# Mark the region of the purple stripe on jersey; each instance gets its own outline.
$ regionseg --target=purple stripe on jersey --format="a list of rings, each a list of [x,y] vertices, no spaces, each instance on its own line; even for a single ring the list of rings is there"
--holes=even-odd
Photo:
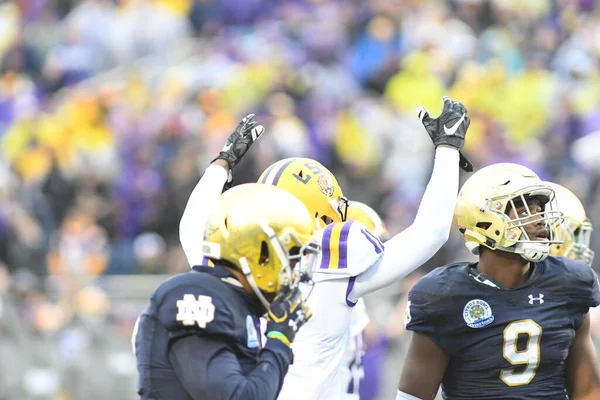
[[[355,281],[356,277],[354,276],[353,276],[349,278],[349,280],[346,293],[346,302],[349,307],[353,307],[358,303],[356,302],[352,302],[352,301],[348,299],[348,297],[353,288]]]
[[[327,269],[329,265],[330,259],[330,242],[333,228],[334,224],[329,224],[324,230],[322,242],[323,243],[322,248],[322,259],[320,267],[322,269]]]
[[[361,231],[364,235],[368,241],[370,241],[373,245],[377,254],[378,254],[382,253],[383,249],[383,245],[379,240],[378,238],[373,235],[370,231],[363,229]]]
[[[339,245],[340,246],[339,253],[339,269],[347,268],[347,245],[349,233],[351,226],[354,221],[349,221],[344,224],[341,231]]]

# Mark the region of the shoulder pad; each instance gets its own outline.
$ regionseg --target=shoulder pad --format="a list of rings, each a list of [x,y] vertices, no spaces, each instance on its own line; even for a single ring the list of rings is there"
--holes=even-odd
[[[564,279],[567,283],[563,289],[568,296],[571,303],[585,308],[594,307],[600,305],[600,287],[596,273],[583,261],[577,261],[562,257],[548,257],[549,267],[555,270],[561,270],[565,275]]]
[[[170,332],[180,331],[193,332],[200,332],[204,334],[213,335],[237,336],[240,326],[240,320],[244,321],[245,315],[241,315],[242,310],[232,288],[228,288],[226,284],[214,277],[192,272],[185,274],[179,275],[162,284],[153,297],[157,305],[156,314],[161,324]]]
[[[322,250],[321,257],[318,261],[318,267],[315,272],[319,274],[318,280],[332,279],[357,276],[372,266],[382,255],[384,251],[384,246],[378,238],[374,235],[360,222],[355,220],[331,224],[317,233],[317,238],[321,241]]]
[[[453,354],[449,340],[452,330],[456,328],[455,324],[451,321],[453,315],[461,315],[463,303],[458,304],[454,300],[456,293],[462,293],[468,291],[468,287],[461,288],[469,279],[464,267],[469,263],[460,263],[437,268],[420,279],[409,292],[404,322],[407,330],[418,332],[426,335],[448,353]]]
[[[442,313],[447,297],[452,295],[447,281],[452,272],[448,267],[439,267],[434,270],[420,279],[412,288],[409,293],[408,299],[410,312],[406,314],[405,324],[415,324],[430,319],[436,319],[438,314]]]

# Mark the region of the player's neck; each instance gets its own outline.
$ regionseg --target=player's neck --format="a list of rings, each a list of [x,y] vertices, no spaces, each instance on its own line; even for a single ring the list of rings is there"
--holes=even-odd
[[[482,251],[479,258],[478,271],[494,281],[498,284],[505,288],[514,288],[523,284],[527,279],[530,268],[530,263],[523,259],[520,255],[512,253],[500,251]]]

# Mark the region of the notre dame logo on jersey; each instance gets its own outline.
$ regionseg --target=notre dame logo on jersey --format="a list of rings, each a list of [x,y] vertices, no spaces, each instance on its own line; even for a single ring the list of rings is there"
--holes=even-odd
[[[191,294],[185,294],[182,300],[177,301],[178,312],[175,319],[182,322],[186,326],[190,326],[197,323],[200,328],[205,328],[207,324],[214,320],[215,307],[210,296],[199,295],[197,299]]]

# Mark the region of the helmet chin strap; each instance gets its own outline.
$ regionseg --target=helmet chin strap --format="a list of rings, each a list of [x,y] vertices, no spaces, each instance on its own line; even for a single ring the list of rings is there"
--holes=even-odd
[[[515,245],[510,247],[506,247],[498,246],[497,248],[501,250],[518,254],[524,259],[531,262],[540,262],[544,260],[548,257],[550,250],[550,243],[518,243]]]
[[[496,249],[521,255],[522,258],[531,262],[541,262],[548,257],[550,249],[550,245],[547,243],[517,243],[516,245],[508,247],[497,246]],[[479,255],[480,244],[474,242],[466,242],[465,245],[473,255]]]

